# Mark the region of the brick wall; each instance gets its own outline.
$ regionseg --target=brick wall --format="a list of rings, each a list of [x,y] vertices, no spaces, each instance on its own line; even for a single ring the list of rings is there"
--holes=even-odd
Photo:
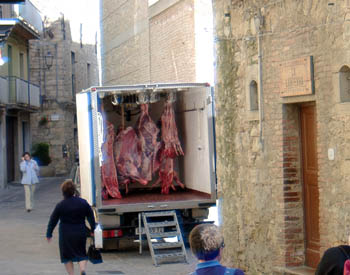
[[[195,82],[196,78],[195,69],[195,46],[194,23],[194,0],[180,1],[163,12],[151,18],[150,23],[151,55],[151,82]]]
[[[304,253],[305,249],[304,244],[304,230],[302,204],[302,195],[301,168],[300,151],[301,153],[300,143],[299,106],[291,104],[284,106],[283,118],[282,122],[283,126],[283,140],[282,144],[283,152],[283,158],[282,162],[283,170],[284,211],[284,222],[285,244],[286,248],[285,257],[286,266],[301,266],[305,261]]]
[[[103,1],[102,4],[102,69],[102,78],[103,85],[141,83],[147,83],[150,81],[149,62],[149,39],[148,16],[148,5],[147,1],[142,1],[134,0],[132,1]]]
[[[209,40],[198,39],[206,36],[211,29],[210,21],[205,24],[197,20],[196,14],[207,14],[211,12],[206,1],[182,0],[162,0],[149,7],[147,1],[139,0],[131,1],[102,1],[102,72],[104,85],[119,84],[127,84],[157,82],[211,82],[212,76],[208,77],[201,75],[196,66],[208,67],[207,71],[212,71],[212,60],[207,57],[213,54],[212,45],[202,42]]]

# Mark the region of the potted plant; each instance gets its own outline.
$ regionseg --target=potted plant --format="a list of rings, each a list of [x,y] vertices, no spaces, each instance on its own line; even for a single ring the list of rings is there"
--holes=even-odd
[[[41,142],[43,143],[38,143],[33,145],[32,150],[32,154],[33,158],[35,158],[39,165],[40,166],[48,166],[51,161],[51,159],[49,155],[49,144],[47,143]]]
[[[32,154],[33,158],[37,161],[39,166],[40,166],[40,176],[43,177],[50,177],[55,176],[55,169],[53,166],[49,166],[50,162],[51,164],[51,159],[49,155],[49,144],[44,142],[40,143],[38,143],[33,145],[32,150]]]
[[[45,126],[48,122],[48,120],[46,116],[42,116],[40,119],[38,124],[40,125],[38,126]]]

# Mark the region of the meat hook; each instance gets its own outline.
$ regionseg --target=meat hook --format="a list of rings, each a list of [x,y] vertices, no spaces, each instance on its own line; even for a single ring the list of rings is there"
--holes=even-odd
[[[121,96],[115,95],[113,95],[111,102],[114,106],[120,105],[119,104],[123,101]]]
[[[170,103],[172,103],[176,102],[176,97],[175,92],[170,92],[168,95],[168,99],[166,100]]]
[[[146,95],[146,92],[140,92],[137,97],[136,102],[138,105],[143,104],[149,103],[150,101],[150,97],[147,93]]]

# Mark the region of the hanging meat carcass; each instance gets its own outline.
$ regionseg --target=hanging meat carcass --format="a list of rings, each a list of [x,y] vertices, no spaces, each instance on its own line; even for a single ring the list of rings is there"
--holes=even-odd
[[[102,182],[102,195],[103,199],[107,199],[108,195],[113,198],[118,198],[118,199],[122,198],[121,194],[120,194],[116,168],[113,155],[113,148],[115,137],[114,128],[113,124],[107,122],[107,129],[104,143],[102,146],[102,150],[103,158],[101,170]]]
[[[175,192],[176,189],[174,183],[173,185],[174,180],[180,187],[184,189],[185,187],[183,183],[179,180],[178,175],[174,170],[174,159],[172,158],[166,157],[161,161],[161,165],[159,171],[159,177],[155,184],[153,185],[158,185],[160,182],[161,186],[161,193],[164,194],[169,194],[169,191],[171,187]]]
[[[114,157],[116,165],[118,175],[121,184],[125,184],[126,188],[126,192],[128,192],[128,185],[131,180],[136,181],[143,185],[146,185],[148,181],[140,176],[139,170],[141,166],[141,148],[140,143],[138,137],[136,133],[132,127],[128,127],[124,130],[121,130],[117,136],[114,145]]]
[[[140,104],[141,114],[138,120],[137,125],[137,132],[139,137],[141,149],[141,166],[140,173],[141,177],[148,181],[152,181],[152,174],[156,172],[159,168],[160,163],[157,158],[157,154],[161,146],[161,144],[157,139],[159,132],[158,128],[151,118],[148,110],[150,105],[146,104]]]
[[[184,155],[178,136],[177,127],[176,127],[174,110],[171,102],[166,102],[164,111],[161,117],[161,121],[162,129],[161,127],[162,147],[159,153],[160,162],[159,177],[157,181],[154,185],[161,184],[161,194],[169,194],[170,188],[175,189],[174,180],[181,188],[185,188],[184,184],[180,182],[177,174],[174,170],[174,158],[180,155]]]
[[[180,155],[184,155],[178,136],[178,133],[175,120],[175,116],[173,108],[172,103],[168,101],[168,102],[165,103],[165,107],[163,113],[161,117],[162,141],[164,144],[164,150],[163,154],[168,157],[173,158]]]

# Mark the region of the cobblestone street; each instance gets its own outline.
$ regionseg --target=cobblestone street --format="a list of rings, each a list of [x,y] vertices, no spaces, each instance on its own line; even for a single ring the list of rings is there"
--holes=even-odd
[[[44,178],[36,187],[34,211],[27,213],[24,208],[24,194],[23,187],[18,183],[10,184],[8,188],[0,190],[0,220],[1,244],[0,263],[1,269],[0,274],[5,275],[11,275],[24,274],[28,275],[41,274],[65,274],[64,266],[59,262],[59,256],[57,234],[57,226],[54,232],[53,241],[48,245],[45,236],[47,222],[50,214],[57,202],[61,200],[61,196],[59,186],[64,178]],[[180,263],[174,264],[165,264],[158,267],[153,266],[151,257],[147,249],[139,256],[137,246],[127,251],[115,251],[102,254],[105,263],[97,265],[88,264],[87,274],[170,274],[187,274],[195,269],[196,261],[188,250],[189,264]],[[75,275],[79,273],[76,265]]]

